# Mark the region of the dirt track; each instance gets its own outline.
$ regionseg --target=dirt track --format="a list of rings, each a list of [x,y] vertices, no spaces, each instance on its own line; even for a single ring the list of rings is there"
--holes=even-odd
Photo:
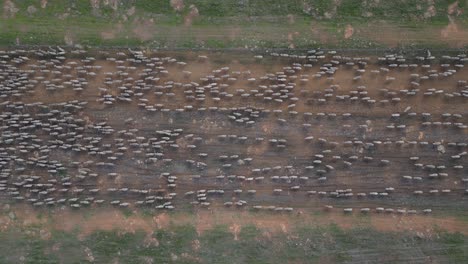
[[[226,206],[233,210],[302,211],[323,211],[326,205],[339,214],[346,208],[353,208],[354,215],[367,208],[374,214],[382,207],[389,214],[422,214],[425,208],[441,214],[466,209],[466,168],[467,132],[466,123],[467,73],[463,55],[433,59],[426,53],[419,58],[387,56],[369,57],[311,52],[302,56],[275,54],[255,58],[251,53],[158,53],[93,51],[90,55],[52,50],[3,53],[2,107],[2,186],[4,199],[20,200],[38,207],[65,205],[77,207],[98,206],[102,203],[123,207],[143,207],[183,211],[190,207],[215,209]],[[16,86],[20,76],[26,76],[26,81]],[[43,124],[28,127],[34,119]]]

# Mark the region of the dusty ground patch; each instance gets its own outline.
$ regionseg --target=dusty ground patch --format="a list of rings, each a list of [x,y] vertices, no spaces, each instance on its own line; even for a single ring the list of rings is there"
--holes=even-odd
[[[374,215],[370,216],[358,215],[348,215],[341,213],[325,213],[317,215],[305,214],[289,214],[280,215],[264,213],[244,212],[236,212],[224,210],[219,210],[215,212],[208,210],[199,210],[195,214],[185,213],[170,214],[164,213],[155,214],[153,217],[143,216],[137,210],[129,216],[124,215],[121,210],[107,208],[100,210],[91,209],[91,212],[84,214],[80,212],[67,209],[63,210],[55,210],[53,214],[42,215],[37,211],[26,206],[12,207],[10,211],[14,212],[15,218],[8,220],[8,216],[3,217],[3,230],[18,224],[23,226],[42,225],[48,233],[52,230],[61,230],[69,232],[79,230],[80,236],[84,237],[94,232],[101,230],[107,231],[118,230],[125,232],[134,233],[140,229],[150,234],[155,230],[168,228],[172,226],[179,226],[188,224],[196,226],[197,233],[201,234],[219,225],[227,225],[236,238],[243,226],[254,225],[260,229],[270,232],[279,232],[286,233],[295,226],[311,226],[315,227],[326,226],[333,223],[344,229],[349,229],[357,227],[369,227],[379,231],[388,232],[407,232],[418,233],[430,236],[440,229],[452,232],[460,232],[468,235],[468,227],[465,222],[453,217],[421,216]]]
[[[172,7],[175,11],[182,11],[184,8],[185,7],[184,2],[183,0],[170,0],[170,3]]]
[[[154,23],[153,19],[138,19],[133,23],[133,27],[132,31],[137,38],[142,41],[147,41],[153,38],[156,32],[156,27]]]
[[[353,36],[354,32],[354,28],[350,25],[348,24],[345,29],[344,34],[344,38],[347,39]]]

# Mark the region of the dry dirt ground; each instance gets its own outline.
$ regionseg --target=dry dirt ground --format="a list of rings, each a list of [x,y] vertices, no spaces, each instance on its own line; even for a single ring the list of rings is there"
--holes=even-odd
[[[227,224],[236,235],[243,225],[252,223],[267,230],[287,232],[289,227],[298,223],[327,224],[331,221],[344,228],[365,225],[384,231],[409,230],[430,236],[436,228],[467,233],[466,222],[450,214],[460,215],[466,210],[467,90],[465,60],[464,54],[437,54],[437,59],[425,51],[418,55],[395,55],[337,54],[333,52],[311,51],[307,54],[265,54],[261,56],[248,53],[151,52],[126,50],[110,51],[62,51],[58,49],[2,51],[1,143],[2,203],[13,203],[12,210],[24,225],[40,223],[54,229],[70,231],[78,225],[85,236],[95,230],[120,228],[129,231],[163,228],[174,223],[195,223],[199,233],[218,224]],[[152,217],[144,217],[138,214],[127,216],[113,206],[133,211],[150,210]],[[2,220],[2,229],[7,229],[11,222],[6,215]],[[54,212],[50,218],[44,219],[36,215],[48,211]],[[40,124],[36,130],[29,126],[34,120]],[[31,142],[29,150],[23,142]]]
[[[9,211],[14,213],[16,219],[12,219],[6,215],[0,218],[2,232],[15,227],[26,228],[40,226],[46,232],[61,231],[72,232],[79,229],[78,238],[83,238],[92,234],[97,231],[111,231],[118,230],[124,232],[134,233],[142,230],[150,234],[155,230],[168,228],[176,226],[194,225],[199,235],[220,225],[226,225],[235,235],[245,226],[253,225],[267,233],[281,232],[286,233],[299,226],[317,227],[335,224],[343,229],[362,228],[370,228],[383,232],[406,232],[429,238],[436,236],[439,231],[458,232],[467,235],[468,231],[465,221],[455,217],[433,216],[422,216],[418,215],[408,216],[394,215],[390,216],[374,215],[370,216],[354,215],[346,215],[336,212],[320,214],[311,214],[307,212],[291,215],[281,215],[262,212],[255,213],[246,211],[235,211],[223,209],[213,210],[200,210],[192,213],[184,212],[171,213],[167,212],[157,213],[153,215],[143,215],[136,211],[130,215],[126,215],[120,210],[112,208],[98,209],[87,209],[91,211],[85,213],[64,208],[53,209],[50,213],[43,215],[36,209],[29,206],[12,206]]]

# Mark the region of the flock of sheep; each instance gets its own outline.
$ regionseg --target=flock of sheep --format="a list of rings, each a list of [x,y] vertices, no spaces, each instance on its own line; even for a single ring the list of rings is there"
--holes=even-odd
[[[468,73],[464,67],[468,59],[464,54],[435,57],[428,53],[421,56],[386,55],[369,57],[340,55],[334,51],[311,50],[301,55],[273,53],[258,55],[209,53],[205,55],[190,53],[184,55],[135,50],[95,51],[49,47],[23,50],[13,49],[0,51],[0,199],[26,203],[36,207],[69,206],[73,208],[109,205],[120,207],[145,207],[167,210],[195,207],[212,208],[222,207],[283,212],[313,208],[318,210],[369,213],[412,214],[433,212],[429,203],[419,206],[417,201],[427,199],[450,202],[462,199],[468,194],[466,105],[468,97]],[[248,62],[238,62],[238,55]]]

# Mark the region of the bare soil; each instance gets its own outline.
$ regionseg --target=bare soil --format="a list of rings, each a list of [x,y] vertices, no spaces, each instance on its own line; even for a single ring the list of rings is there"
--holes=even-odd
[[[76,100],[88,102],[86,107],[73,113],[74,119],[82,118],[86,136],[101,137],[96,146],[99,151],[111,150],[111,154],[94,156],[86,151],[79,153],[58,149],[48,153],[48,159],[66,165],[71,187],[64,193],[53,191],[40,195],[23,188],[19,181],[34,174],[39,176],[38,188],[55,179],[54,187],[61,188],[62,177],[45,169],[32,167],[27,172],[17,172],[15,163],[3,163],[2,172],[12,172],[2,184],[11,190],[3,192],[2,201],[10,201],[18,194],[33,201],[69,199],[64,205],[52,205],[49,209],[40,207],[13,209],[21,224],[47,223],[35,213],[52,210],[51,228],[69,231],[79,225],[83,236],[100,229],[107,230],[118,228],[128,232],[166,227],[172,224],[194,223],[200,233],[222,223],[230,226],[233,233],[238,234],[243,225],[252,223],[260,227],[287,233],[292,223],[327,224],[331,221],[345,228],[361,225],[369,225],[379,230],[390,231],[404,230],[432,234],[436,225],[451,231],[467,232],[464,222],[449,215],[466,211],[465,178],[466,168],[456,169],[456,165],[466,166],[465,145],[468,129],[453,127],[455,123],[466,124],[465,92],[467,69],[446,58],[439,61],[425,60],[424,64],[409,56],[405,63],[415,63],[415,68],[397,68],[373,55],[325,55],[324,61],[307,64],[304,58],[263,54],[261,58],[249,53],[197,52],[145,52],[148,66],[125,60],[134,56],[125,51],[98,51],[83,58],[95,57],[93,74],[85,78],[84,90],[77,92],[70,88],[53,91],[45,89],[48,82],[36,82],[30,93],[12,101],[19,104],[42,103],[48,105]],[[155,132],[168,129],[183,129],[173,142],[178,147],[155,150],[148,147],[135,147],[134,142],[146,143],[149,138],[160,136]],[[129,96],[138,92],[135,80],[143,80],[153,90],[126,101],[107,106],[99,101],[105,96]],[[88,63],[75,56],[69,56],[61,64],[74,66],[67,71],[73,80],[82,74],[79,67]],[[3,151],[14,153],[23,160],[34,160],[40,156],[39,151],[23,152],[8,146],[5,138],[2,142]],[[127,148],[112,168],[98,167],[97,162],[108,162],[118,149],[116,138]],[[57,81],[57,75],[48,71],[32,71],[29,79]],[[104,205],[91,204],[72,211],[67,206],[90,198],[104,200]],[[19,65],[17,71],[32,69],[47,62],[30,56],[30,61]],[[113,134],[103,136],[90,129],[103,121],[114,130]],[[224,195],[208,195],[206,200],[185,194],[190,191],[203,194],[210,190],[224,190]],[[173,206],[176,213],[155,213],[155,206],[166,202]],[[221,95],[209,87],[212,78],[219,78],[214,84],[233,97],[216,100]],[[10,124],[9,101],[2,98],[3,124]],[[204,86],[204,102],[198,102],[186,96],[202,93],[194,87]],[[33,134],[45,142],[55,142],[50,134],[34,130]],[[108,208],[113,201],[133,213],[129,215]],[[334,74],[323,73],[333,60],[339,60]],[[152,164],[147,158],[152,153],[163,153],[165,161],[159,158]],[[154,217],[146,218],[138,213],[142,206],[154,213]],[[405,175],[422,177],[420,182],[409,182],[401,179]],[[241,116],[253,121],[251,126],[232,120]],[[164,173],[177,177],[174,186],[170,186]],[[392,209],[393,213],[376,213],[377,206]],[[13,220],[6,216],[2,220],[2,228],[7,228]],[[2,126],[3,135],[8,135],[15,126]],[[446,172],[447,176],[430,179],[429,174]],[[268,102],[265,93],[285,101]],[[142,109],[138,102],[159,109],[155,111]],[[97,176],[77,177],[85,169]],[[253,206],[274,207],[256,213]],[[348,198],[336,197],[338,192],[354,194]],[[158,80],[143,79],[145,70]],[[339,100],[340,96],[356,97],[355,101]],[[436,215],[423,214],[421,210],[431,208]],[[343,208],[354,208],[350,216],[343,213]],[[276,85],[287,84],[290,90],[278,89]],[[369,208],[369,216],[359,212],[363,208]],[[272,140],[285,144],[280,150]],[[326,205],[335,207],[328,212],[323,212]],[[220,112],[208,107],[229,108]],[[153,199],[152,205],[137,204]],[[347,56],[354,65],[343,63]],[[416,163],[409,160],[414,156],[420,157]],[[425,119],[422,113],[430,113],[432,117]],[[424,191],[421,196],[414,195],[414,191]],[[366,193],[366,197],[358,198],[357,193]],[[38,115],[28,107],[30,116]],[[129,193],[135,189],[146,194]],[[234,204],[228,209],[225,205],[226,201]],[[415,90],[415,95],[407,95],[409,90]],[[424,121],[434,122],[428,128]],[[461,143],[452,148],[448,143]],[[415,215],[409,214],[409,210],[417,210]],[[428,194],[437,189],[439,194]],[[364,100],[377,100],[372,104]],[[445,76],[449,69],[453,74]],[[428,165],[440,166],[432,169]]]

